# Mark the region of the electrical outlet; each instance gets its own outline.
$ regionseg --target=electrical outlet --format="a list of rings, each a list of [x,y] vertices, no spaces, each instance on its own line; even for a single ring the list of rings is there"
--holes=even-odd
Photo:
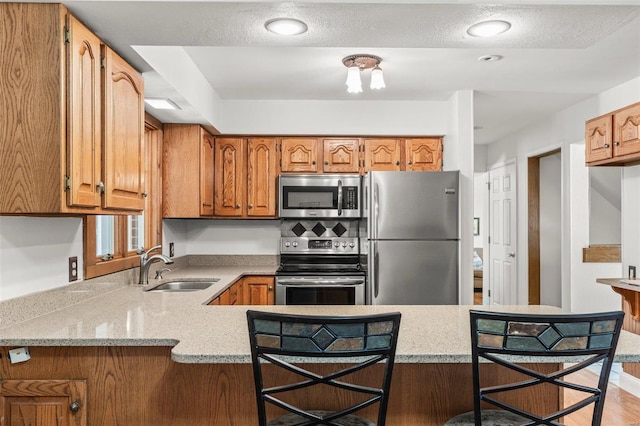
[[[174,257],[175,253],[174,247],[174,243],[172,242],[170,242],[169,245],[169,257]]]
[[[629,265],[628,270],[628,278],[631,279],[635,279],[636,277],[636,267],[631,265]]]
[[[78,280],[78,262],[77,257],[73,256],[75,257],[70,257],[68,260],[68,266],[69,282]]]

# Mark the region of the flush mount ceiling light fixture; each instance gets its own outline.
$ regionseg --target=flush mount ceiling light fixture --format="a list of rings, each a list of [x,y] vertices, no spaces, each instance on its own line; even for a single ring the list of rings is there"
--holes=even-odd
[[[178,110],[182,109],[179,106],[169,99],[159,98],[145,98],[145,103],[155,109],[162,110]]]
[[[382,59],[378,56],[366,54],[358,54],[354,55],[350,55],[342,59],[343,63],[348,69],[346,84],[348,93],[362,93],[362,84],[360,74],[361,70],[372,69],[370,88],[373,89],[381,89],[386,87],[385,84],[382,70],[379,66]]]
[[[507,31],[511,28],[511,24],[509,22],[501,20],[490,20],[488,21],[483,21],[470,26],[467,30],[468,34],[475,37],[491,37],[503,33]]]
[[[307,25],[303,22],[299,20],[291,18],[277,18],[267,21],[264,26],[267,30],[273,33],[280,35],[298,35],[306,32],[308,29]]]

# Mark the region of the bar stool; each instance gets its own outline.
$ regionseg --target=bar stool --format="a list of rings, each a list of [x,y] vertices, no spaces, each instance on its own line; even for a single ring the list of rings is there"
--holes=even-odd
[[[289,315],[252,311],[247,312],[259,426],[322,425],[355,426],[385,425],[385,421],[401,313],[342,317]],[[353,414],[361,409],[377,405],[376,423]],[[302,407],[310,402],[297,397],[294,391],[304,391],[307,398],[311,395],[320,407]],[[271,420],[267,420],[267,408],[273,409],[273,405],[288,413]],[[322,370],[332,370],[322,374],[312,371],[318,364],[322,364]],[[332,397],[335,389],[341,391],[339,400]],[[377,385],[371,385],[374,376]]]
[[[622,311],[587,314],[532,315],[479,311],[471,310],[470,314],[472,355],[474,411],[459,415],[446,422],[444,426],[464,426],[559,425],[560,418],[593,404],[592,426],[600,426],[609,376],[624,316]],[[535,414],[504,401],[509,392],[545,384],[555,385],[560,389],[572,389],[582,392],[583,399],[570,406],[551,413]],[[486,386],[480,375],[480,359],[522,374],[520,381],[490,386]],[[568,364],[553,372],[542,372],[517,364],[510,356],[526,357],[526,363],[551,362],[550,358],[572,359],[576,363]],[[597,387],[591,387],[571,382],[567,376],[597,363],[601,363]],[[497,407],[499,410],[482,410],[481,402]]]

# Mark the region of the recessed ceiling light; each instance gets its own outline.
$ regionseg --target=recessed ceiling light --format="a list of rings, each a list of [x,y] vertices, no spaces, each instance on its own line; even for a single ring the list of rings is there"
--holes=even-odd
[[[499,55],[485,55],[478,58],[478,60],[482,62],[487,62],[498,61],[502,59],[503,59],[503,57]]]
[[[166,110],[178,110],[182,109],[179,106],[169,99],[159,98],[145,98],[145,103],[155,109]]]
[[[475,24],[471,26],[467,29],[467,33],[472,36],[479,37],[489,37],[497,35],[505,32],[511,28],[511,24],[509,22],[501,20],[490,20],[488,21],[480,22]]]
[[[298,35],[306,32],[308,28],[306,24],[300,20],[289,18],[277,18],[267,21],[265,24],[265,28],[269,31],[281,35]]]

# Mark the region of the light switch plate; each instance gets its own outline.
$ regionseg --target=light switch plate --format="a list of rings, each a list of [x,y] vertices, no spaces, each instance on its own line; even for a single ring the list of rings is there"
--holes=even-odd
[[[31,358],[30,355],[29,351],[27,347],[20,347],[22,348],[17,348],[9,350],[9,354],[10,362],[13,364],[27,361]]]

